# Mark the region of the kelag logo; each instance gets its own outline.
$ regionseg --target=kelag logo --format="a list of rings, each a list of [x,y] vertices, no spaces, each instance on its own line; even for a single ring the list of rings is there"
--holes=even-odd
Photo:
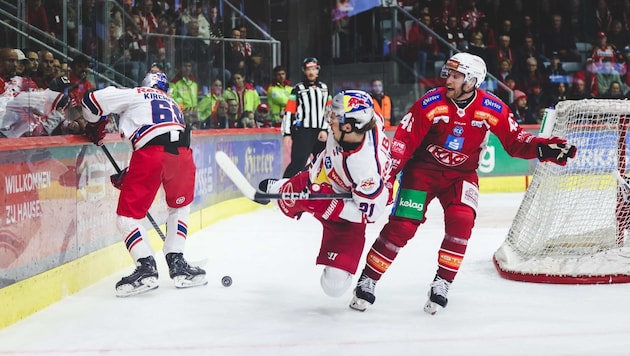
[[[400,188],[400,199],[398,204],[396,208],[395,215],[397,216],[421,220],[423,219],[425,207],[426,196],[426,192],[408,189],[404,189]]]

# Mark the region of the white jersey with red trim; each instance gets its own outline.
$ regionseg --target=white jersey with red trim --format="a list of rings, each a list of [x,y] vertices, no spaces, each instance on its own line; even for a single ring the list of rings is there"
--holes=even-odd
[[[353,200],[346,200],[340,217],[345,220],[353,222],[374,222],[385,211],[389,195],[389,190],[386,185],[391,169],[390,140],[383,131],[383,118],[379,117],[375,126],[371,131],[366,132],[363,142],[355,149],[351,151],[345,151],[339,143],[335,140],[331,131],[329,131],[326,147],[309,167],[309,174],[311,183],[329,183],[336,193],[352,193]]]
[[[477,89],[473,100],[465,108],[460,108],[450,99],[446,97],[445,87],[440,87],[429,91],[412,106],[401,121],[393,138],[391,151],[393,168],[391,174],[397,174],[408,162],[416,168],[424,168],[434,170],[451,170],[465,172],[474,171],[478,167],[481,150],[485,145],[486,136],[489,131],[496,135],[510,156],[528,159],[537,157],[536,138],[517,124],[509,107],[493,94]]]
[[[144,87],[130,88],[118,88],[110,86],[106,88],[87,93],[82,100],[83,117],[90,122],[97,122],[104,116],[115,113],[119,115],[119,127],[121,135],[130,141],[135,151],[157,136],[172,131],[184,131],[186,125],[181,111],[177,103],[166,93],[158,89]]]

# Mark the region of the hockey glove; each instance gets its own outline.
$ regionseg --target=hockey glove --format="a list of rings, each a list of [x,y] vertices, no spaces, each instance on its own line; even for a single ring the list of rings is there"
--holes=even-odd
[[[572,158],[575,157],[577,150],[576,146],[568,144],[565,140],[558,137],[552,137],[542,141],[537,144],[537,153],[538,159],[542,162],[550,161],[554,163],[562,166],[566,165],[568,158]]]
[[[289,193],[295,193],[303,191],[308,186],[309,178],[309,171],[304,171],[288,179],[283,179],[279,181],[266,191],[268,192]],[[301,217],[302,212],[306,211],[304,204],[305,201],[299,200],[277,200],[278,206],[283,213],[285,215],[291,218],[298,219]],[[279,184],[281,184],[280,188],[275,187]]]
[[[305,201],[306,210],[312,213],[318,219],[333,221],[339,221],[341,220],[339,216],[345,205],[344,201],[340,199],[327,200],[311,200]],[[312,184],[310,190],[314,193],[319,193],[328,194],[335,192],[329,184],[323,183],[325,184]]]
[[[106,134],[105,130],[107,123],[107,119],[101,118],[98,122],[94,123],[87,123],[85,127],[85,136],[92,142],[98,146],[100,146],[103,144],[103,140]]]
[[[128,168],[124,168],[124,169],[117,173],[110,176],[110,180],[112,184],[115,188],[120,190],[123,184],[124,179],[128,171]]]

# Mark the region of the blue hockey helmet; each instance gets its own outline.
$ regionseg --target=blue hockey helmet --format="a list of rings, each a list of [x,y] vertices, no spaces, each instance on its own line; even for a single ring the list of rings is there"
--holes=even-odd
[[[169,88],[169,84],[167,76],[164,73],[159,72],[155,73],[148,73],[145,77],[142,82],[143,87],[157,88],[163,91],[167,92]]]

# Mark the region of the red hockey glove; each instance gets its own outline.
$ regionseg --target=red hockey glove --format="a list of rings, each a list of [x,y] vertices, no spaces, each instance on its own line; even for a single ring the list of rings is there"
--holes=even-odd
[[[331,221],[339,221],[341,220],[339,216],[345,204],[343,200],[339,199],[332,199],[330,200],[326,199],[324,200],[311,200],[305,201],[306,210],[312,213],[316,218]],[[310,190],[314,193],[330,194],[334,192],[331,185],[326,183],[321,184],[312,184]]]
[[[118,173],[117,173],[110,176],[110,180],[112,184],[115,188],[120,190],[123,184],[124,179],[128,171],[128,168],[125,168]]]
[[[309,179],[309,175],[308,171],[304,171],[296,175],[285,181],[279,189],[278,193],[291,193],[303,191],[308,185]],[[304,204],[305,201],[297,200],[278,200],[277,202],[280,209],[285,215],[291,218],[300,219],[302,212],[306,211]],[[270,192],[273,192],[273,187]]]
[[[105,130],[107,123],[107,119],[101,118],[98,122],[94,123],[87,123],[85,127],[85,136],[92,142],[98,146],[100,146],[103,144],[103,140],[106,134]]]
[[[542,162],[550,161],[556,164],[563,166],[567,164],[567,159],[575,157],[577,150],[576,146],[568,144],[566,140],[555,136],[550,138],[539,141],[537,145],[537,153],[538,159]]]

